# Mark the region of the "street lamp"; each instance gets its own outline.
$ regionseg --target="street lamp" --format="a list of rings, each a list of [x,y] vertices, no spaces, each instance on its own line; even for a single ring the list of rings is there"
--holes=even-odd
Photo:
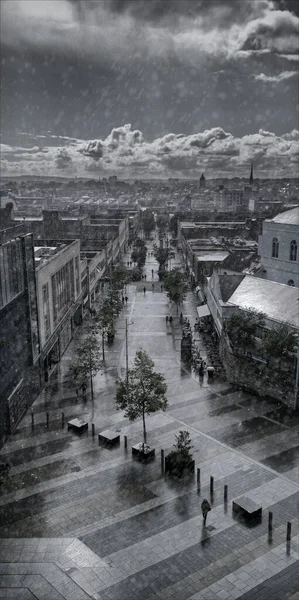
[[[128,394],[129,384],[129,378],[128,374],[129,368],[129,361],[128,342],[128,326],[133,324],[135,322],[131,321],[129,324],[127,318],[125,321],[125,338],[126,358],[126,378],[127,388],[127,392]]]

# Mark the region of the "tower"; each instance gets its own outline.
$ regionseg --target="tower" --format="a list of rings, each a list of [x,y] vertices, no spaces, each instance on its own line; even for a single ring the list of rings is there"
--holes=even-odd
[[[253,183],[253,163],[251,163],[251,171],[249,181],[250,185],[254,184]]]
[[[199,184],[200,188],[205,188],[205,177],[203,173],[201,174],[203,175],[201,175]]]

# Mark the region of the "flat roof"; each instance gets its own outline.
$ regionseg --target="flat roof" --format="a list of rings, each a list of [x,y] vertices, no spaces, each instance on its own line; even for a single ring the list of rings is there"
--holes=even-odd
[[[209,262],[216,261],[223,261],[228,257],[230,253],[228,252],[224,252],[216,251],[214,252],[207,253],[201,254],[197,254],[196,257],[199,262],[204,262],[211,261]]]
[[[229,299],[227,304],[232,304],[243,309],[254,309],[255,311],[264,313],[267,317],[276,321],[288,323],[294,327],[299,328],[299,288],[294,287],[248,275],[246,275]]]

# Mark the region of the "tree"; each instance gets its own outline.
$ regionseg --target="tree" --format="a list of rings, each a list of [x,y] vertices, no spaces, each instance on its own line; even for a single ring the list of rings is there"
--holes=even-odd
[[[154,371],[154,363],[145,351],[141,349],[136,352],[133,369],[129,369],[126,380],[117,380],[116,402],[119,408],[126,411],[124,415],[134,422],[137,418],[142,417],[143,421],[143,431],[144,443],[146,443],[146,433],[145,414],[150,414],[161,410],[165,411],[168,404],[166,396],[167,386],[163,375]]]
[[[92,402],[94,398],[93,383],[93,378],[103,367],[103,362],[101,358],[97,337],[94,333],[89,332],[89,333],[75,353],[75,359],[71,364],[69,370],[69,375],[76,383],[77,390],[86,385],[89,376],[91,391]]]
[[[164,275],[165,271],[165,266],[170,256],[171,252],[171,250],[166,247],[167,248],[158,247],[155,243],[153,246],[153,252],[154,256],[159,264],[158,275],[159,273],[159,278],[162,279]]]
[[[154,213],[149,209],[147,209],[143,212],[142,217],[142,225],[145,236],[147,238],[149,237],[151,232],[155,229],[155,220]]]
[[[188,431],[180,431],[178,436],[175,436],[176,442],[174,445],[174,449],[168,454],[165,461],[165,465],[166,471],[173,475],[180,477],[184,475],[194,471],[194,463],[191,451],[193,447],[190,435]]]
[[[140,269],[144,266],[145,262],[146,262],[147,248],[144,241],[139,238],[137,238],[134,243],[133,252],[132,250],[131,257],[132,261],[136,263]]]
[[[164,278],[164,286],[168,296],[170,300],[176,304],[178,314],[178,308],[181,303],[185,300],[188,290],[188,285],[187,280],[185,274],[180,272],[176,267],[170,271],[165,273]]]
[[[123,262],[122,262],[114,268],[111,275],[111,282],[113,289],[119,291],[123,289],[123,288],[128,282],[130,278],[130,275],[128,270],[125,266]]]
[[[159,235],[162,236],[164,235],[168,227],[169,220],[168,215],[162,214],[157,216],[157,227],[159,231]]]
[[[171,232],[173,237],[175,238],[177,237],[178,225],[178,215],[176,214],[171,217],[169,225],[169,228]]]
[[[259,328],[264,327],[264,315],[250,309],[246,312],[238,312],[227,319],[224,323],[225,330],[233,344],[242,348],[244,352],[249,348],[255,346],[255,340],[258,334]]]
[[[279,359],[279,365],[281,365],[282,359],[288,357],[294,353],[294,348],[297,342],[296,336],[294,332],[290,330],[288,326],[284,324],[281,324],[274,329],[267,330],[266,334],[262,341],[262,348],[266,356],[274,358]]]

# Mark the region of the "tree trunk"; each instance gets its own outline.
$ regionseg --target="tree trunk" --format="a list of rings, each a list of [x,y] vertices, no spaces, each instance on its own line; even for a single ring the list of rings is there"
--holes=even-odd
[[[94,398],[93,383],[92,372],[91,355],[91,350],[90,353],[90,379],[91,395],[91,399],[93,403]]]
[[[104,339],[105,334],[103,331],[102,336],[102,351],[103,361],[105,361],[105,354]]]
[[[144,444],[146,444],[146,430],[145,417],[144,402],[143,404],[143,409],[142,413],[143,423],[143,430]]]
[[[91,399],[93,403],[94,398],[93,383],[92,373],[90,370],[90,378],[91,394]]]

